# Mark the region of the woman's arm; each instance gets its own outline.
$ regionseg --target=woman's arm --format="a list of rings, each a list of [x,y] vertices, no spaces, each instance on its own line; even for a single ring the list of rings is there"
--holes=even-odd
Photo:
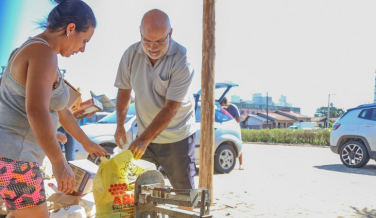
[[[62,144],[65,144],[67,142],[67,138],[65,134],[61,132],[57,131],[56,136],[57,140]]]
[[[76,120],[71,112],[66,108],[63,108],[65,109],[59,111],[59,122],[70,135],[83,145],[83,148],[93,157],[91,158],[95,158],[94,154],[95,154],[100,157],[105,156],[107,153],[105,149],[97,144],[91,141],[82,130],[79,126]]]

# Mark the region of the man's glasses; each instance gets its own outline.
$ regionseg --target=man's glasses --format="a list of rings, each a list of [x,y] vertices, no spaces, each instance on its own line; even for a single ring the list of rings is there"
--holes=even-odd
[[[166,39],[163,41],[158,41],[154,42],[147,40],[145,40],[142,36],[141,34],[141,39],[142,43],[148,46],[153,46],[151,45],[156,44],[158,46],[162,46],[166,44],[168,39],[169,34],[167,34]]]

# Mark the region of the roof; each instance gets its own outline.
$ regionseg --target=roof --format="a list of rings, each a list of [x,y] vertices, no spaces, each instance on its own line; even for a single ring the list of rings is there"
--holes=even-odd
[[[310,119],[310,117],[300,114],[289,111],[291,112],[289,112],[278,110],[275,113],[292,117],[299,119]]]
[[[312,117],[311,120],[311,122],[325,122],[327,121],[327,117]],[[338,120],[340,118],[329,118],[331,122],[334,122]]]
[[[291,121],[291,122],[295,121],[295,120],[277,113],[271,112],[269,112],[268,115],[268,117],[278,121]],[[257,113],[257,115],[264,117],[267,117],[266,112],[261,112]]]
[[[330,118],[330,121],[334,123],[335,122],[340,118]]]
[[[251,118],[253,118],[259,120],[263,122],[266,122],[268,120],[266,118],[256,115],[248,115],[246,119]]]
[[[312,117],[311,120],[311,122],[322,122],[326,121],[327,117]]]

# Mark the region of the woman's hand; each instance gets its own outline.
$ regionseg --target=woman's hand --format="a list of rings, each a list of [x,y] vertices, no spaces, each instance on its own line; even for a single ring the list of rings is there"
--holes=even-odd
[[[56,140],[63,144],[65,144],[67,142],[67,138],[65,134],[61,132],[57,131],[56,138],[58,139]]]
[[[107,151],[101,146],[97,144],[90,140],[89,141],[89,142],[85,144],[83,144],[83,148],[88,152],[93,159],[95,159],[95,155],[99,157],[103,157],[103,156],[107,155]]]
[[[71,193],[74,191],[75,185],[75,177],[73,172],[71,168],[68,164],[66,160],[64,158],[64,160],[58,163],[54,164],[52,164],[53,175],[55,176],[57,182],[58,190],[64,193]]]
[[[94,112],[86,114],[86,117],[90,117],[96,114],[96,112]]]

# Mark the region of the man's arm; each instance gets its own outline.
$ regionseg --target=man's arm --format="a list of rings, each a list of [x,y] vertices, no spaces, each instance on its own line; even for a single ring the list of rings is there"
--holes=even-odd
[[[242,120],[240,120],[240,116],[236,117],[237,124],[238,123]]]
[[[127,112],[131,101],[131,89],[119,89],[118,92],[116,104],[117,116],[117,128],[115,133],[115,137],[116,143],[121,149],[122,147],[122,143],[120,143],[120,138],[124,144],[127,142],[125,128],[124,130],[124,125],[126,117]]]
[[[240,119],[240,116],[239,109],[235,106],[231,104],[230,105],[231,109],[231,113],[230,114],[234,117],[238,124],[241,120]]]
[[[151,123],[145,130],[136,140],[132,142],[129,148],[129,150],[131,150],[133,154],[135,159],[140,159],[143,155],[145,152],[147,147],[150,143],[161,131],[165,129],[168,124],[169,124],[176,114],[181,105],[181,102],[174,101],[170,100],[166,100],[164,107],[162,109],[153,120]]]

